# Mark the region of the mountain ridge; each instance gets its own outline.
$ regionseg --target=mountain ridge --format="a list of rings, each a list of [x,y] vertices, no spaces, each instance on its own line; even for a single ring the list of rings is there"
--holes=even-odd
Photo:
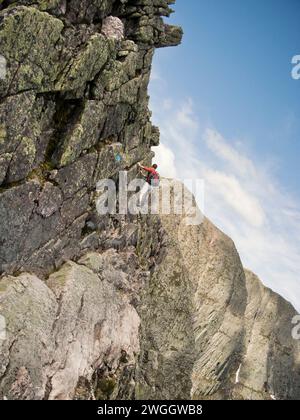
[[[153,157],[152,147],[159,144],[159,129],[152,125],[148,91],[154,48],[179,45],[183,34],[182,28],[165,24],[163,17],[170,16],[172,0],[62,0],[40,1],[23,0],[0,2],[0,52],[7,64],[5,77],[0,78],[0,344],[0,398],[16,400],[123,399],[300,399],[300,342],[292,338],[292,319],[297,312],[283,298],[264,287],[258,279],[243,267],[233,242],[206,218],[196,225],[187,225],[186,214],[156,215],[99,215],[97,211],[97,182],[103,178],[117,182],[120,171],[127,171],[129,181],[139,176],[138,163],[150,164]],[[175,189],[179,181],[172,181]]]

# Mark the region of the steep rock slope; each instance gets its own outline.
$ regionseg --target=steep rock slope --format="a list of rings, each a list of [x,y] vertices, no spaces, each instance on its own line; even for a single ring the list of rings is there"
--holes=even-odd
[[[185,216],[99,216],[95,209],[96,182],[103,178],[117,179],[120,170],[127,170],[129,179],[136,177],[138,161],[151,162],[151,147],[159,143],[159,130],[151,124],[147,90],[154,48],[180,44],[182,33],[180,28],[166,25],[161,18],[171,13],[171,0],[86,0],[17,1],[0,2],[0,53],[7,62],[6,76],[0,79],[0,399],[217,398],[300,398],[299,381],[299,342],[291,338],[291,321],[296,312],[287,302],[263,286],[255,276],[244,270],[232,241],[205,219],[197,226],[187,226]]]
[[[150,280],[149,287],[144,294],[141,309],[141,354],[139,359],[137,396],[142,397],[160,398],[233,399],[300,399],[300,342],[292,338],[292,320],[296,313],[293,307],[278,295],[263,286],[259,279],[248,271],[244,271],[240,259],[233,242],[206,219],[197,226],[189,226],[186,222],[186,216],[169,215],[160,217],[165,234],[164,241],[165,256],[156,267]]]

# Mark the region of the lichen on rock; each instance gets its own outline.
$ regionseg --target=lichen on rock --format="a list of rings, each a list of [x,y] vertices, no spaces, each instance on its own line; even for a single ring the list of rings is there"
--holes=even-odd
[[[6,329],[0,341],[0,399],[7,399],[244,399],[285,399],[300,398],[299,379],[299,344],[288,333],[295,311],[286,301],[264,287],[252,273],[244,270],[233,242],[206,219],[199,226],[185,226],[185,215],[164,216],[98,215],[95,202],[97,181],[106,178],[117,181],[120,171],[126,171],[130,180],[138,175],[138,162],[150,163],[153,156],[151,147],[159,144],[159,129],[152,125],[148,91],[154,48],[179,45],[182,37],[182,28],[166,24],[162,18],[170,15],[172,0],[40,0],[0,1],[0,51],[7,63],[6,77],[0,81],[0,313]]]

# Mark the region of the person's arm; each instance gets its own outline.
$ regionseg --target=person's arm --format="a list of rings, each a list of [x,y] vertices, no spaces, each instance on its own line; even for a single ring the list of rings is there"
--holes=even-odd
[[[149,173],[152,173],[153,172],[153,168],[151,167],[147,167],[143,166],[140,164],[139,163],[139,167],[143,170]]]

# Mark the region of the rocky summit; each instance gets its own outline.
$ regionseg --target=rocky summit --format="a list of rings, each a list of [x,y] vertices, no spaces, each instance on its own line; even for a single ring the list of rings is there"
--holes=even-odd
[[[181,42],[183,29],[165,23],[164,18],[172,14],[172,0],[21,0],[0,1],[0,55],[6,67],[0,79],[0,398],[5,399],[244,399],[300,399],[300,341],[292,338],[292,320],[297,312],[284,299],[265,287],[253,273],[244,270],[233,242],[206,219],[196,226],[185,223],[186,215],[99,215],[96,209],[96,183],[101,179],[118,180],[120,171],[127,171],[129,180],[139,175],[138,162],[150,163],[153,157],[152,147],[159,145],[159,129],[152,125],[148,93],[152,59],[155,48],[175,46]]]

